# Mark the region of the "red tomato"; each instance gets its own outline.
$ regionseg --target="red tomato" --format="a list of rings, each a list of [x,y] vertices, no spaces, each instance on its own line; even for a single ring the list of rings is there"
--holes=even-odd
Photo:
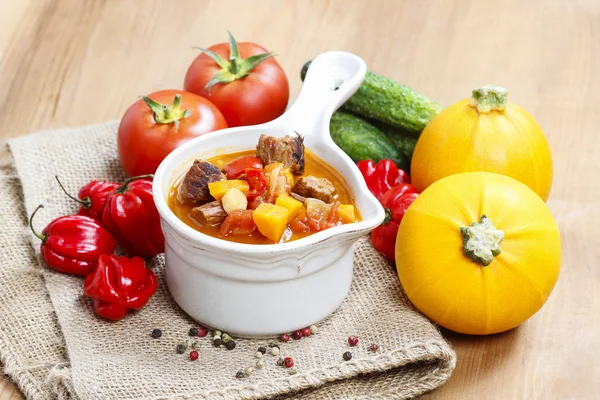
[[[257,228],[256,224],[254,223],[252,210],[235,210],[226,217],[220,227],[220,233],[222,236],[226,236],[230,234],[237,235],[248,235],[254,232]]]
[[[149,102],[153,104],[154,110],[144,101],[148,98],[137,100],[125,113],[119,126],[117,143],[119,157],[124,170],[128,177],[154,173],[164,158],[173,150],[182,144],[194,138],[216,130],[227,128],[226,122],[220,111],[209,101],[192,93],[176,90],[163,90],[149,95]],[[159,106],[167,104],[167,113]],[[178,94],[180,98],[180,105],[174,100]]]
[[[257,44],[249,42],[236,43],[230,34],[230,43],[222,43],[211,46],[194,60],[187,71],[184,83],[184,87],[186,91],[192,92],[211,100],[223,114],[229,126],[254,125],[270,121],[283,114],[287,106],[289,98],[289,84],[284,71],[278,63],[266,49]],[[221,82],[207,88],[207,84],[212,80],[220,78]],[[265,56],[255,62],[247,57],[265,54]],[[231,62],[232,57],[235,61]]]
[[[243,156],[236,159],[227,164],[222,170],[227,173],[229,179],[236,179],[245,172],[245,169],[248,168],[263,169],[263,165],[261,160],[257,157],[250,155],[246,155],[248,156]]]

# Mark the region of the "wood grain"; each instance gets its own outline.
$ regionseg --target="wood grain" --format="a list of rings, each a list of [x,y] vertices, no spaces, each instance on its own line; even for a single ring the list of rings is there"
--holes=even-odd
[[[162,1],[0,0],[0,136],[3,140],[36,130],[93,123],[118,118],[137,97],[162,88],[180,88],[187,66],[198,53],[193,47],[224,41],[229,28],[239,40],[253,40],[276,52],[289,77],[293,96],[300,88],[299,72],[303,63],[321,52],[332,49],[347,50],[365,58],[370,69],[416,89],[446,105],[468,96],[474,86],[491,82],[508,87],[511,100],[531,111],[547,134],[554,156],[555,174],[554,185],[549,204],[561,227],[564,265],[557,287],[544,308],[524,325],[509,332],[488,337],[472,337],[444,332],[459,354],[457,368],[447,385],[423,397],[430,399],[598,399],[600,391],[600,269],[594,264],[600,260],[600,219],[598,173],[600,166],[598,130],[600,121],[600,2],[593,0],[543,0],[301,1]],[[21,399],[19,393],[5,380],[0,380],[0,400]],[[6,153],[2,153],[0,163],[7,162]]]

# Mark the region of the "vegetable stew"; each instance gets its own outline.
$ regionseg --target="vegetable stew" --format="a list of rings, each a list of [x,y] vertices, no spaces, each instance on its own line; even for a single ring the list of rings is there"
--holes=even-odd
[[[168,203],[171,210],[186,224],[207,235],[239,243],[258,244],[268,244],[288,242],[337,225],[360,221],[361,217],[345,180],[332,168],[304,147],[302,136],[288,136],[278,138],[262,135],[256,149],[220,155],[206,160],[196,160],[190,169],[177,180],[169,192]]]

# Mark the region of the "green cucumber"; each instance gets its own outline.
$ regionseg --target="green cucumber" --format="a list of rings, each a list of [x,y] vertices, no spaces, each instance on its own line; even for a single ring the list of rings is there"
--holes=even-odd
[[[380,75],[367,71],[364,81],[354,95],[344,103],[341,109],[363,117],[381,122],[403,130],[413,136],[418,137],[427,124],[441,111],[441,107],[438,103],[416,91]],[[308,61],[301,70],[301,79],[303,80],[312,61]]]
[[[340,111],[336,111],[333,115],[330,122],[330,131],[333,141],[355,162],[362,160],[372,160],[376,163],[382,159],[390,159],[394,161],[397,166],[404,169],[409,165],[409,159],[385,133],[366,121],[352,114]]]

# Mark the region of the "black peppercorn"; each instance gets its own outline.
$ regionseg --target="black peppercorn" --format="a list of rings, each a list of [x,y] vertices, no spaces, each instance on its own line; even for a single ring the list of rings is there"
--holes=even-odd
[[[215,337],[213,340],[213,345],[216,347],[220,347],[222,343],[222,341],[221,337]]]
[[[197,336],[198,332],[198,328],[193,327],[191,328],[190,328],[189,332],[189,336]]]
[[[155,338],[160,338],[162,335],[162,331],[159,329],[154,329],[151,334],[152,337]]]
[[[177,345],[176,350],[178,354],[183,354],[185,351],[187,347],[185,344],[181,343]]]
[[[352,357],[352,353],[350,351],[346,351],[343,355],[343,359],[347,361],[349,361]]]
[[[277,361],[277,365],[279,366],[283,366],[284,364],[284,360],[283,358],[279,358]]]
[[[236,374],[236,378],[241,379],[245,377],[246,375],[244,371],[243,370],[239,370]]]
[[[263,355],[266,354],[266,347],[259,347],[258,350],[258,352],[262,353]]]
[[[234,340],[231,339],[225,343],[225,347],[229,350],[231,350],[235,348],[236,346],[236,344]]]

